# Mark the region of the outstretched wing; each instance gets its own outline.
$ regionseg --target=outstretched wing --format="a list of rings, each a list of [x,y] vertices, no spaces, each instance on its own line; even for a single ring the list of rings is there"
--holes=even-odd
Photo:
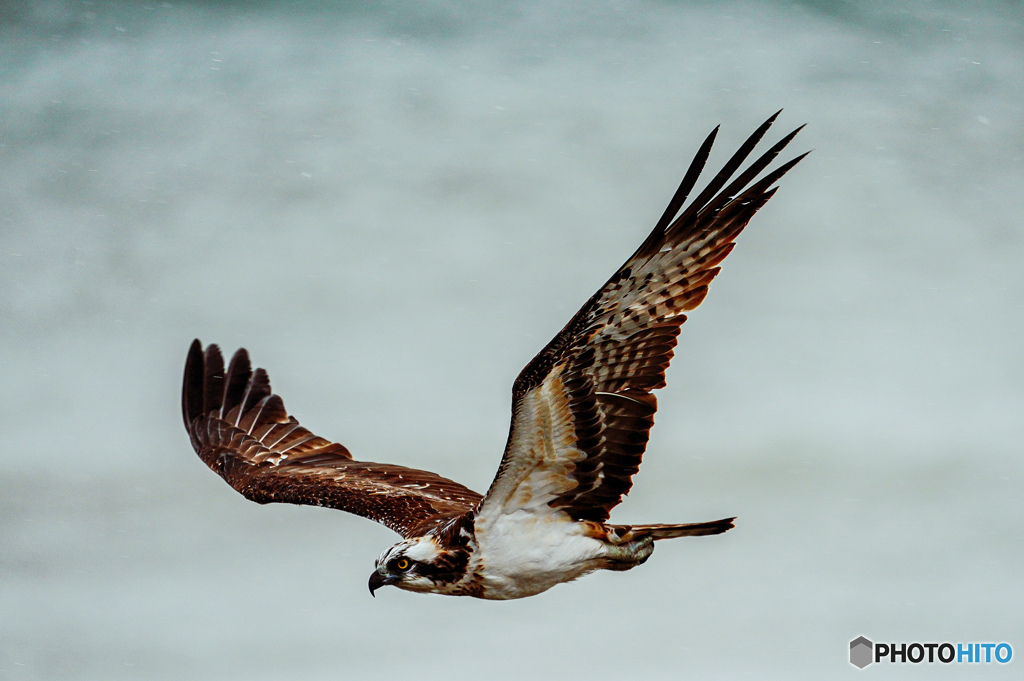
[[[395,465],[355,461],[347,448],[314,435],[286,413],[282,399],[271,392],[268,376],[262,368],[253,373],[246,349],[237,350],[226,373],[222,356],[217,345],[209,345],[204,353],[198,339],[191,345],[185,367],[182,400],[184,422],[198,456],[246,498],[261,503],[279,502],[332,507],[377,521],[407,537],[421,535],[438,524],[467,512],[477,504],[482,496],[455,482],[429,472]]]
[[[575,520],[604,521],[629,490],[644,453],[657,404],[653,390],[661,388],[686,311],[696,308],[703,300],[722,260],[731,252],[737,235],[777,189],[772,185],[807,154],[801,155],[754,181],[800,130],[786,136],[729,182],[779,114],[775,114],[752,134],[709,185],[680,213],[708,157],[718,128],[705,140],[661,219],[641,246],[519,375],[513,386],[513,413],[509,438],[499,470],[477,513],[478,525],[498,515],[525,509],[540,512],[563,511]]]

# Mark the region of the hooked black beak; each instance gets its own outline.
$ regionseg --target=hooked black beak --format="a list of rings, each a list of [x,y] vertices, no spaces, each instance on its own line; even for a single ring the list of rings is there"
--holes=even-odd
[[[371,575],[369,579],[369,584],[368,584],[371,596],[374,596],[374,591],[383,586],[394,584],[398,579],[389,575],[386,576],[375,570]]]

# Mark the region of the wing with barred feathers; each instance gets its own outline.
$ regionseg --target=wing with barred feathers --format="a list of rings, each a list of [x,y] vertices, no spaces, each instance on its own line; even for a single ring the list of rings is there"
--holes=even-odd
[[[478,528],[497,515],[523,510],[541,513],[564,513],[575,520],[604,521],[629,490],[644,453],[657,404],[652,391],[665,386],[665,375],[686,312],[700,305],[739,233],[776,191],[774,184],[807,154],[801,155],[754,181],[799,131],[798,127],[733,178],[778,114],[759,127],[689,206],[683,207],[708,157],[717,128],[705,140],[661,219],[641,246],[519,375],[513,386],[513,414],[509,438],[499,470],[477,512]]]
[[[193,445],[200,458],[246,498],[261,503],[278,502],[332,507],[382,523],[406,537],[419,536],[436,526],[475,507],[481,495],[434,473],[389,464],[355,461],[346,447],[314,435],[286,413],[282,399],[271,392],[268,376],[263,369],[252,371],[247,352],[241,348],[235,354],[226,372],[219,348],[210,344],[204,353],[198,339],[191,346],[186,363],[182,397],[183,417]]]

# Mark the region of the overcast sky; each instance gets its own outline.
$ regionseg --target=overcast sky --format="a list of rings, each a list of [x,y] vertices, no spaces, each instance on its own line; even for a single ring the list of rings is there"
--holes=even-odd
[[[0,7],[0,367],[6,379],[0,405],[0,679],[241,678],[586,678],[643,674],[648,678],[832,678],[845,672],[849,640],[1008,641],[1023,654],[1024,324],[1024,24],[1019,3],[521,3],[67,2]],[[180,372],[191,339],[248,349],[303,424],[366,458],[432,469],[481,491],[491,482],[507,432],[511,383],[517,372],[647,236],[707,131],[723,125],[710,165],[717,167],[760,122],[782,107],[771,142],[805,122],[789,156],[814,148],[744,234],[704,304],[684,327],[642,471],[615,521],[686,522],[739,514],[738,528],[724,536],[661,543],[649,563],[629,573],[595,575],[523,602],[499,604],[382,591],[371,601],[365,583],[377,554],[395,540],[387,529],[329,510],[251,505],[206,469],[191,451],[179,416]]]

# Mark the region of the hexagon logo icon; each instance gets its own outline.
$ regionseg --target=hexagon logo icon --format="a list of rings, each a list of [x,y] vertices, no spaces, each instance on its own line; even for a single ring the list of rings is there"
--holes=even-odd
[[[850,663],[860,669],[864,668],[873,662],[873,643],[865,637],[861,636],[850,642],[850,648],[849,659]]]

